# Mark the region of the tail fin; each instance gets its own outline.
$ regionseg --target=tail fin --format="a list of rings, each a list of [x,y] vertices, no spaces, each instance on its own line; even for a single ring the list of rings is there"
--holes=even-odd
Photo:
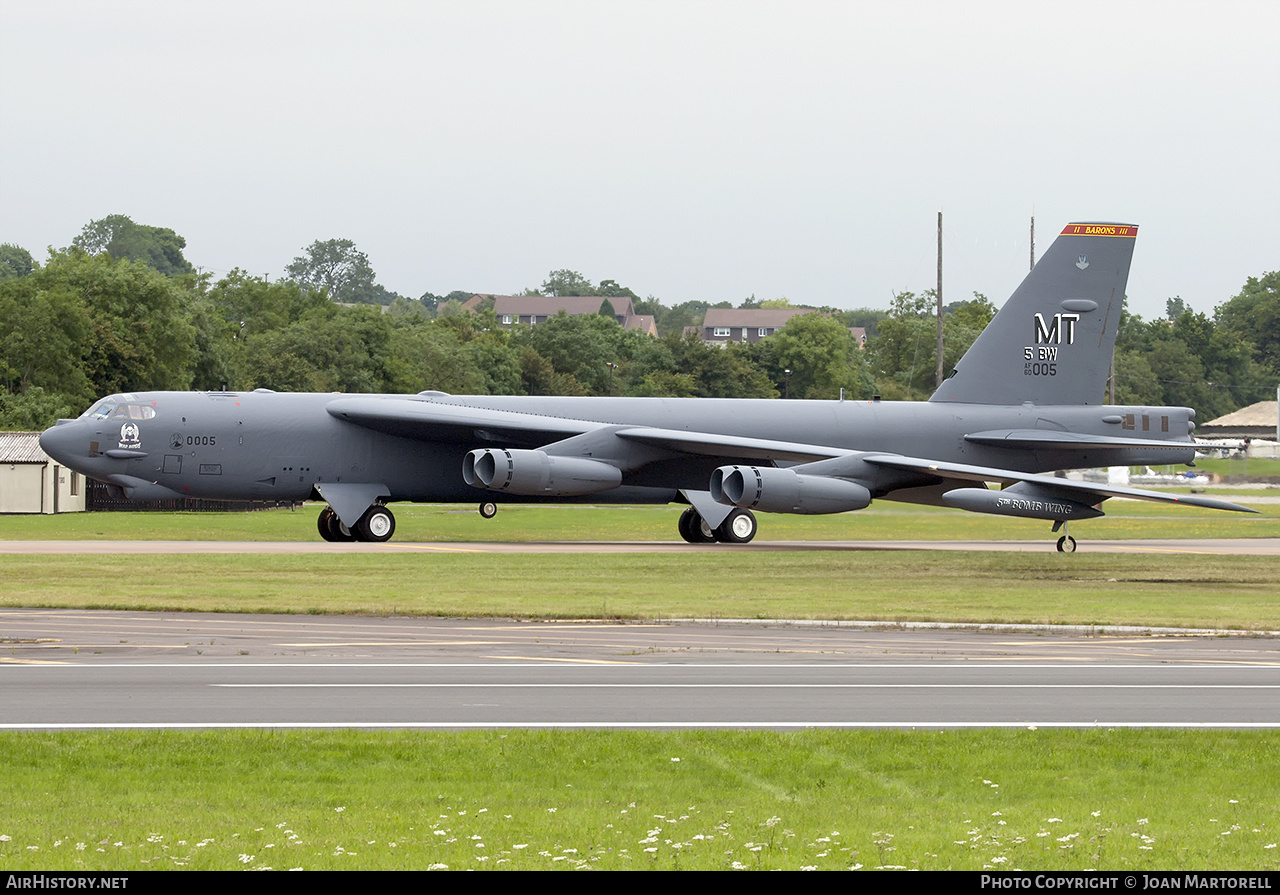
[[[1072,223],[1067,226],[932,396],[931,401],[996,404],[1103,404],[1107,377],[1117,332],[1137,228],[1134,224]]]

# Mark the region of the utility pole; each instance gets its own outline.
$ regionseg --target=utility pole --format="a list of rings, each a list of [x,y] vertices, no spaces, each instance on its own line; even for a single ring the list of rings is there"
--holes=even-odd
[[[937,351],[936,386],[941,386],[944,375],[943,344],[943,310],[942,287],[942,212],[938,211],[937,253],[937,284],[936,289],[937,311]]]
[[[1035,258],[1035,232],[1034,215],[1032,215],[1030,221],[1030,269],[1034,270]]]

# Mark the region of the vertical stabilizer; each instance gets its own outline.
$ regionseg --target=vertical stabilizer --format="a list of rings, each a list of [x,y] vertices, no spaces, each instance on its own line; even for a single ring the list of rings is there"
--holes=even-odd
[[[1102,404],[1137,230],[1135,225],[1104,223],[1072,223],[1067,226],[932,396],[931,401],[994,404]]]

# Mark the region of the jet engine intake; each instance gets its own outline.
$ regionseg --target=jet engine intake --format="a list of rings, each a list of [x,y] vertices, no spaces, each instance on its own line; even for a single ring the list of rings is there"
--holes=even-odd
[[[717,502],[742,508],[771,512],[813,515],[845,512],[865,508],[871,503],[870,490],[858,483],[826,476],[802,475],[791,469],[749,466],[724,466],[716,469],[711,476],[710,492]]]
[[[617,488],[621,483],[622,471],[606,463],[586,458],[554,456],[539,450],[490,449],[471,450],[464,459],[463,476],[467,484],[483,489],[525,496],[569,496],[590,494]]]

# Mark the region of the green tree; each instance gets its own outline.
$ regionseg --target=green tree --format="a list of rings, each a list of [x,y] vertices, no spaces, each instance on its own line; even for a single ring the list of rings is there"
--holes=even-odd
[[[594,294],[596,294],[607,297],[625,297],[633,299],[633,303],[640,298],[629,288],[622,286],[612,279],[606,279],[601,281]]]
[[[5,243],[0,246],[0,282],[25,276],[31,273],[35,268],[35,264],[31,254],[24,249],[14,244]]]
[[[888,316],[879,320],[874,335],[869,337],[867,349],[879,392],[890,398],[920,400],[929,397],[936,385],[937,329],[934,290],[921,293],[905,292],[895,294]],[[995,307],[981,293],[974,293],[973,299],[944,306],[944,370],[950,372],[995,314]]]
[[[400,393],[414,393],[428,389],[460,394],[484,393],[482,370],[460,342],[456,330],[450,327],[411,318],[393,325],[390,340],[390,359],[388,363],[388,391]]]
[[[92,255],[106,253],[116,260],[128,260],[140,262],[167,276],[191,273],[193,269],[182,253],[186,246],[186,240],[170,229],[138,224],[125,215],[112,215],[97,221],[90,222],[72,242],[71,247]]]
[[[1255,362],[1266,370],[1273,380],[1280,376],[1280,271],[1274,271],[1257,278],[1250,277],[1239,294],[1215,310],[1215,321],[1225,334],[1248,345]]]
[[[794,317],[780,330],[769,339],[774,355],[775,386],[780,384],[791,398],[810,399],[830,399],[839,397],[842,387],[851,398],[869,398],[874,392],[875,384],[863,352],[859,349],[849,329],[840,322],[819,313],[811,313]],[[777,376],[779,369],[791,371],[790,375]]]
[[[17,283],[29,283],[38,291],[69,294],[86,311],[91,326],[81,354],[84,372],[94,395],[156,389],[189,389],[196,358],[195,333],[190,319],[195,286],[190,278],[169,278],[143,262],[115,260],[105,253],[91,256],[77,249],[51,255],[46,265]]]
[[[332,301],[348,304],[381,304],[386,291],[375,285],[376,276],[365,253],[358,250],[353,241],[345,239],[331,239],[326,241],[315,241],[285,269],[287,277],[305,288],[318,292],[324,291]]]
[[[612,317],[606,319],[597,314],[570,316],[562,311],[543,323],[519,330],[520,338],[551,363],[556,373],[569,375],[593,394],[604,395],[609,391],[610,369],[607,364],[622,361],[628,352],[624,348],[626,333]],[[615,377],[615,392],[618,385]]]
[[[688,377],[693,382],[693,395],[699,397],[755,398],[775,398],[779,395],[768,375],[752,360],[751,347],[733,343],[720,347],[709,345],[694,335],[683,337],[673,333],[661,338],[673,357],[673,372]]]
[[[21,394],[11,394],[0,388],[0,431],[38,431],[49,427],[61,418],[75,418],[84,408],[84,402],[77,403],[56,392],[48,392],[38,386],[34,386]]]
[[[247,377],[251,386],[287,391],[365,393],[391,391],[391,322],[377,309],[364,307],[344,308],[329,303],[324,307],[311,310],[299,320],[283,328],[249,336],[245,348]]]
[[[23,395],[33,388],[52,395],[60,395],[80,406],[94,397],[84,365],[92,323],[82,297],[64,284],[44,282],[47,278],[28,276],[0,283],[0,330],[7,335],[0,343],[0,387],[13,396]]]
[[[546,296],[588,296],[598,294],[594,286],[580,273],[566,269],[552,271],[537,292]]]
[[[932,293],[901,292],[894,295],[888,316],[880,321],[876,336],[868,341],[867,349],[879,391],[889,397],[899,399],[924,399],[929,393],[935,380],[936,362],[936,321],[930,318],[930,310],[933,306]]]

